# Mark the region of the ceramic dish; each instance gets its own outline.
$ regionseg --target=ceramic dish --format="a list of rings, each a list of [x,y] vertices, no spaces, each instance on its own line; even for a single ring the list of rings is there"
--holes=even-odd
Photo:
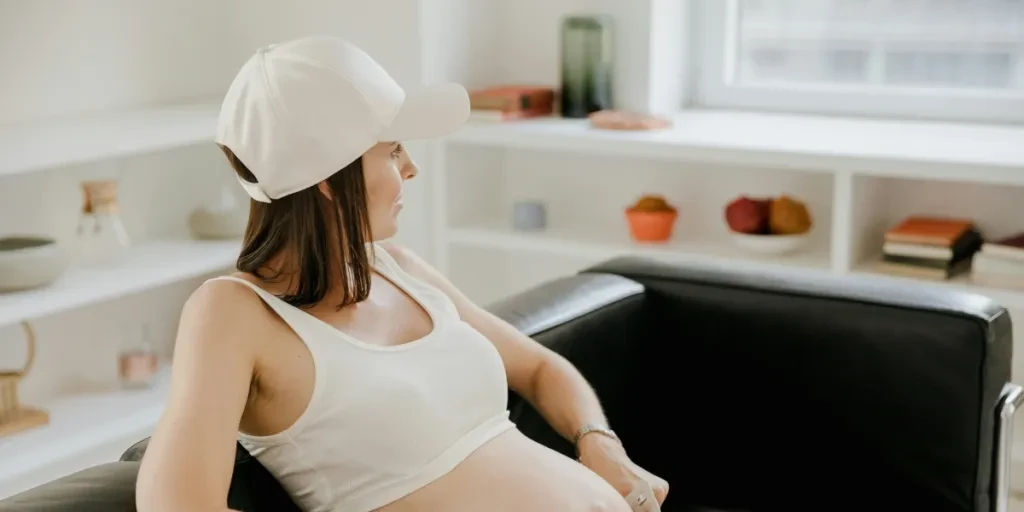
[[[248,218],[248,209],[218,211],[199,209],[190,214],[188,221],[188,227],[195,237],[202,240],[214,240],[243,238]]]
[[[729,232],[736,245],[749,252],[767,255],[784,255],[798,250],[804,246],[808,238],[809,234],[805,233],[796,235],[756,235],[733,232]]]
[[[65,250],[54,240],[45,236],[19,235],[0,237],[0,292],[20,291],[49,285],[58,279],[68,267],[69,259]]]

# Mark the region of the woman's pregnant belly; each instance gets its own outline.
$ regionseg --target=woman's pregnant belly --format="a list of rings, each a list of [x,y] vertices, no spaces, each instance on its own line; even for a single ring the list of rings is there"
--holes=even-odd
[[[478,449],[447,475],[403,498],[382,508],[378,512],[574,512],[632,512],[624,498],[606,481],[582,465],[528,438],[514,427]]]

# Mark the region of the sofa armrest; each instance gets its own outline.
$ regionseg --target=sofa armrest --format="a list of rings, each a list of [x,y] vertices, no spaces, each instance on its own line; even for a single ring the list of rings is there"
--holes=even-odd
[[[139,462],[111,462],[79,471],[20,493],[0,501],[0,512],[135,512],[135,484],[139,466]]]
[[[609,274],[581,274],[553,280],[489,306],[488,310],[547,347],[564,357],[576,367],[592,386],[601,401],[609,421],[626,443],[631,439],[631,425],[625,421],[632,372],[641,366],[638,339],[645,336],[644,287],[631,279]],[[513,420],[524,434],[539,442],[568,456],[575,456],[571,444],[554,431],[533,406],[510,391],[509,409]]]
[[[581,274],[556,279],[494,303],[486,307],[489,311],[509,323],[528,336],[537,336],[545,332],[623,300],[640,295],[644,292],[644,287],[635,281],[614,274]],[[544,339],[548,341],[556,341],[550,338]]]

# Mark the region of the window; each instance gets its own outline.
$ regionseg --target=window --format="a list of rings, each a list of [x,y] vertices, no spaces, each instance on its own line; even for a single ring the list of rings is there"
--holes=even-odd
[[[700,5],[702,64],[698,87],[698,103],[714,107],[767,109],[856,115],[891,116],[988,121],[1024,122],[1024,0],[704,0]]]

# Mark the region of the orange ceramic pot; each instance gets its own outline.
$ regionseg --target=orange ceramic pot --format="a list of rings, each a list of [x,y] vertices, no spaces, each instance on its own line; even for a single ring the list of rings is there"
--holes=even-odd
[[[630,208],[625,211],[632,238],[639,242],[664,242],[669,240],[672,236],[674,225],[678,215],[677,211],[641,211]]]

